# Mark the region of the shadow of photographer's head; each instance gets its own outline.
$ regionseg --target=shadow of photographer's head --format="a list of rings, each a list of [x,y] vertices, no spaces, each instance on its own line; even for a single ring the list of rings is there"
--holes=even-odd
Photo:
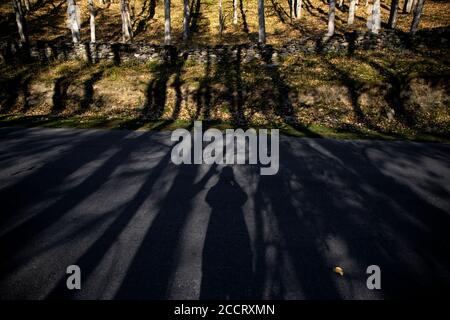
[[[233,181],[234,179],[234,172],[232,167],[230,166],[225,166],[222,170],[220,175],[220,179],[224,181]]]

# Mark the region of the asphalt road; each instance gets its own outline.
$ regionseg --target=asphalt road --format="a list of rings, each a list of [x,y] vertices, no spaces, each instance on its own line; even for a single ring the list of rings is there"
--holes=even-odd
[[[257,165],[234,165],[225,169],[219,165],[174,165],[170,160],[171,145],[170,134],[112,130],[42,129],[0,128],[0,299],[209,299],[213,298],[290,299],[384,299],[450,295],[450,145],[429,143],[367,141],[344,141],[283,137],[280,141],[280,170],[276,176],[261,176]],[[75,264],[81,268],[82,290],[67,290],[66,267]],[[369,290],[366,285],[368,265],[379,265],[381,272],[381,290]],[[335,265],[344,268],[344,277],[333,272]]]

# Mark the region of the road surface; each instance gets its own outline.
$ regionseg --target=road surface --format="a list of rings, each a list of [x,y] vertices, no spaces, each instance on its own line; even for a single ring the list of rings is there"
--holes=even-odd
[[[346,141],[285,137],[280,138],[280,170],[275,176],[261,176],[259,165],[233,165],[229,170],[220,165],[175,165],[169,161],[172,145],[169,132],[147,132],[115,130],[42,129],[0,128],[0,299],[219,299],[223,298],[278,299],[379,299],[425,297],[450,294],[450,144],[373,141]],[[77,264],[81,270],[81,290],[67,290],[66,267]],[[367,268],[370,264],[380,266],[382,289],[367,289]],[[344,268],[343,277],[333,272],[335,265]]]

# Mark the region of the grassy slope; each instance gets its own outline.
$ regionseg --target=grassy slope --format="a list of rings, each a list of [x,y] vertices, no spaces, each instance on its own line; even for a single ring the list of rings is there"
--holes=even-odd
[[[29,125],[147,129],[170,129],[181,126],[190,126],[194,119],[208,120],[209,125],[224,127],[235,126],[276,127],[288,134],[303,136],[401,138],[435,140],[446,140],[450,130],[449,98],[450,56],[448,51],[423,49],[413,52],[357,52],[353,55],[294,55],[274,67],[257,60],[246,64],[224,55],[217,64],[205,65],[180,60],[173,64],[151,62],[147,64],[129,63],[118,66],[106,63],[91,65],[76,61],[54,62],[48,65],[0,65],[0,125]],[[257,28],[257,2],[244,0],[239,15],[239,25],[235,27],[231,24],[231,1],[223,1],[227,16],[226,29],[222,38],[217,37],[217,0],[192,0],[195,28],[191,44],[243,43],[255,40]],[[304,15],[299,21],[289,21],[287,1],[269,0],[266,4],[266,19],[269,44],[282,44],[295,37],[323,32],[326,28],[327,4],[325,0],[304,0]],[[32,40],[71,39],[64,22],[66,6],[65,0],[31,0],[36,5],[28,17]],[[163,1],[157,1],[154,16],[148,19],[150,1],[132,0],[135,16],[136,41],[161,43],[163,36]],[[96,0],[99,11],[97,19],[97,37],[99,41],[120,41],[120,17],[118,3],[103,4]],[[426,2],[421,28],[431,28],[450,25],[450,1],[431,0]],[[16,31],[9,0],[0,2],[0,38],[11,37]],[[360,0],[355,26],[345,26],[347,7],[337,10],[337,32],[353,29],[364,29],[367,9]],[[175,42],[180,40],[182,18],[181,1],[172,1],[172,23]],[[83,22],[82,35],[86,41],[89,33],[86,2],[80,2]],[[411,21],[411,15],[399,14],[398,28],[407,30]],[[383,22],[387,19],[390,0],[381,2]],[[243,14],[249,31],[244,31]]]
[[[1,64],[0,91],[1,112],[0,124],[5,125],[30,125],[143,129],[170,129],[187,126],[197,119],[207,120],[210,125],[222,127],[246,126],[280,128],[284,133],[301,136],[321,136],[347,138],[368,137],[392,139],[447,140],[450,130],[450,94],[450,54],[445,50],[406,53],[374,51],[356,52],[352,55],[313,55],[303,54],[290,57],[273,66],[259,60],[243,63],[225,55],[217,64],[205,65],[188,61],[178,61],[172,64],[152,62],[146,63],[126,63],[118,66],[106,63],[91,65],[78,61],[55,62],[46,66],[36,65],[9,66]]]

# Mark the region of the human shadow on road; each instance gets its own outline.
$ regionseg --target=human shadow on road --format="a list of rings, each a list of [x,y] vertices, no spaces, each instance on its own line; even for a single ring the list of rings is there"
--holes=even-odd
[[[248,199],[247,195],[236,181],[231,167],[224,167],[220,175],[219,180],[209,191],[205,200],[212,209],[207,230],[203,251],[202,270],[202,277],[200,299],[249,299],[252,295],[252,253],[249,234],[243,213],[242,207]]]

